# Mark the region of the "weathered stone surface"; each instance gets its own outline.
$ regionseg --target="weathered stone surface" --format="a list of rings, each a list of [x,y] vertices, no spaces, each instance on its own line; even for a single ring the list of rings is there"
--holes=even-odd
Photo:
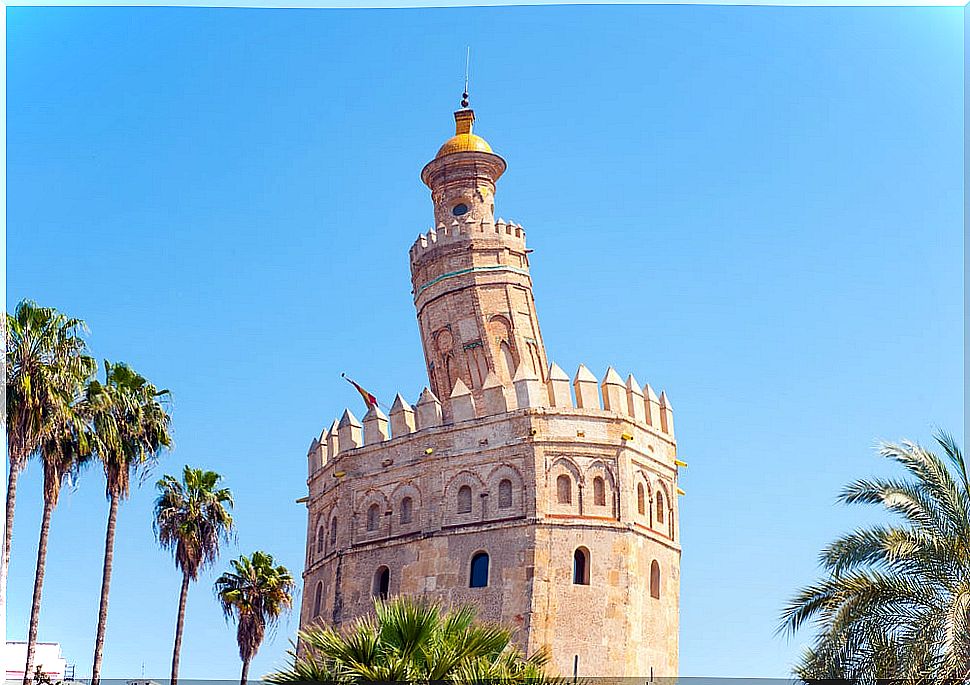
[[[416,428],[414,410],[406,401],[400,393],[398,393],[391,407],[390,414],[391,432],[394,437],[399,437],[413,432]]]

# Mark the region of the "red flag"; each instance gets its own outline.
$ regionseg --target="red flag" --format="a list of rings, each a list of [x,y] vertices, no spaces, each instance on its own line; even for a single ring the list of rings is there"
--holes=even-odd
[[[378,401],[376,397],[354,381],[342,373],[341,376],[342,377],[354,386],[354,387],[359,393],[369,408],[378,406]]]

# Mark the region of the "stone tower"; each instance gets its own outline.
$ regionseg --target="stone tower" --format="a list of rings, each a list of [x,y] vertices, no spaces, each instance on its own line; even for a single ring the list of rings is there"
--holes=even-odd
[[[548,365],[533,298],[523,227],[494,216],[496,185],[507,165],[472,128],[475,113],[465,106],[455,113],[456,131],[420,173],[433,198],[435,227],[418,238],[410,252],[413,293],[429,381],[413,407],[398,393],[387,415],[374,405],[360,421],[348,410],[312,441],[309,451],[307,552],[300,625],[321,621],[341,626],[370,610],[374,596],[419,595],[445,602],[477,605],[480,617],[515,627],[517,642],[528,654],[545,647],[560,675],[661,677],[677,675],[679,611],[678,465],[672,410],[666,395],[608,368],[600,381],[582,364],[572,380],[555,364]]]

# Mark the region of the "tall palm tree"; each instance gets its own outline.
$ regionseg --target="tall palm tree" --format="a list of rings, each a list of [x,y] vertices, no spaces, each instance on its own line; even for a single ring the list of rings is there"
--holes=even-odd
[[[215,583],[215,590],[227,620],[234,618],[237,623],[237,639],[240,656],[243,662],[240,685],[246,685],[250,663],[263,641],[267,627],[273,627],[283,613],[292,607],[295,583],[288,569],[282,565],[274,566],[274,558],[265,552],[255,551],[250,558],[244,555],[231,562],[232,570],[222,574]]]
[[[924,682],[945,679],[970,680],[970,482],[965,459],[951,436],[941,432],[935,437],[946,458],[941,457],[912,442],[881,445],[880,454],[904,466],[910,479],[862,479],[847,486],[838,498],[845,503],[879,504],[902,519],[896,523],[861,528],[836,540],[822,551],[819,559],[828,576],[799,592],[784,610],[779,630],[791,634],[811,620],[819,630],[814,644],[794,670],[802,679],[838,679],[865,683],[887,678]]]
[[[466,606],[443,611],[438,605],[403,596],[375,603],[375,615],[360,618],[345,632],[316,623],[298,634],[302,649],[289,652],[289,667],[264,677],[265,682],[280,685],[313,682],[357,683],[375,681],[424,683],[439,682],[476,682],[505,681],[525,683],[562,682],[546,674],[547,654],[541,651],[527,658],[511,644],[511,630],[500,626],[476,622],[475,610]]]
[[[217,473],[185,466],[181,482],[168,474],[156,483],[159,493],[155,505],[154,527],[160,546],[173,552],[176,566],[182,573],[182,578],[172,663],[171,685],[177,685],[180,651],[183,631],[186,601],[190,581],[196,580],[200,571],[213,563],[218,557],[221,543],[229,540],[233,530],[233,520],[229,510],[233,507],[233,498],[230,489],[219,487],[222,477]]]
[[[65,316],[53,308],[41,307],[29,300],[22,300],[12,314],[7,314],[4,321],[6,366],[6,422],[9,463],[6,502],[6,514],[2,558],[0,562],[0,616],[6,603],[6,583],[10,557],[18,478],[29,457],[38,451],[41,439],[53,429],[70,408],[76,386],[94,371],[94,361],[86,352],[86,346],[81,334],[87,330],[83,321]]]
[[[43,584],[45,576],[47,549],[52,513],[58,502],[61,489],[65,483],[73,481],[81,468],[91,457],[86,422],[78,408],[80,397],[62,416],[60,425],[48,432],[42,440],[39,451],[43,469],[43,508],[28,633],[27,655],[24,673],[24,685],[30,685],[34,671],[34,661],[39,625]]]
[[[102,583],[92,674],[92,685],[99,685],[102,662],[112,568],[115,534],[119,503],[129,497],[132,476],[145,473],[154,463],[160,450],[171,445],[170,418],[163,403],[169,398],[168,390],[159,390],[145,378],[124,364],[104,361],[105,381],[92,380],[87,386],[86,401],[91,422],[92,447],[103,467],[106,479],[106,493],[109,501]]]

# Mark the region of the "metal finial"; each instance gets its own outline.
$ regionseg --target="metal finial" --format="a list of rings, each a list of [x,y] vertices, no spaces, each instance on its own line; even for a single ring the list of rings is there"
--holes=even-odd
[[[464,88],[460,104],[461,108],[469,108],[469,76],[470,54],[470,45],[466,49],[466,64]]]

